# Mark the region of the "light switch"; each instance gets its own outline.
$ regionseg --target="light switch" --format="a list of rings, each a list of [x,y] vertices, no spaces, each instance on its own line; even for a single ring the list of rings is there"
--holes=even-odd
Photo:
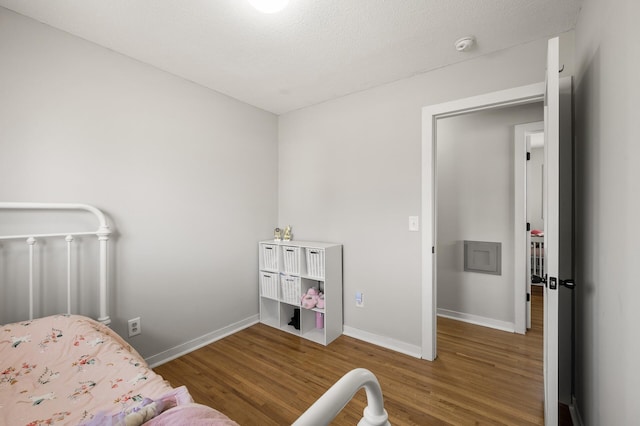
[[[417,216],[409,216],[409,231],[419,231],[419,217]]]

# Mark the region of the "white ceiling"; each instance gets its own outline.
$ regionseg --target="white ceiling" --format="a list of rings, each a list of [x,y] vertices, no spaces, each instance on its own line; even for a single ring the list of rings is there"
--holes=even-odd
[[[561,33],[574,28],[582,0],[290,0],[288,8],[277,14],[262,14],[242,0],[0,0],[2,6],[156,67],[266,110],[279,114],[520,44]],[[477,37],[477,46],[470,52],[456,52],[454,42],[459,38],[471,34]]]

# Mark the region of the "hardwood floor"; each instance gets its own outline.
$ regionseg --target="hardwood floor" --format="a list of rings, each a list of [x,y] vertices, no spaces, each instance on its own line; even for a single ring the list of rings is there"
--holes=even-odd
[[[173,386],[187,385],[195,401],[217,408],[242,425],[289,425],[342,375],[354,368],[363,367],[373,371],[381,384],[391,425],[455,425],[478,424],[543,425],[542,329],[542,295],[535,291],[533,297],[532,329],[524,336],[442,318],[438,319],[438,359],[433,362],[424,361],[344,336],[325,347],[264,325],[258,324],[156,368]],[[367,399],[362,389],[331,424],[355,426],[361,417]]]

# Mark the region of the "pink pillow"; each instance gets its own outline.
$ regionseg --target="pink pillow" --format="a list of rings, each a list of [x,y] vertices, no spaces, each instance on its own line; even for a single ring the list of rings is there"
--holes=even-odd
[[[210,407],[195,403],[190,404],[180,405],[170,409],[146,423],[147,426],[174,426],[178,425],[201,426],[238,426],[238,424],[230,419],[226,416],[218,411]]]

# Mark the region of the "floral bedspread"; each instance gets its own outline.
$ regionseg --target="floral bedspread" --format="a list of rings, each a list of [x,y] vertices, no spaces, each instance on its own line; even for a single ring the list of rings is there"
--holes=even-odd
[[[156,400],[173,392],[169,384],[151,370],[138,353],[111,329],[89,318],[72,315],[57,315],[14,324],[0,325],[0,425],[75,425],[95,419],[129,411],[146,399]],[[183,402],[192,402],[185,388]]]

